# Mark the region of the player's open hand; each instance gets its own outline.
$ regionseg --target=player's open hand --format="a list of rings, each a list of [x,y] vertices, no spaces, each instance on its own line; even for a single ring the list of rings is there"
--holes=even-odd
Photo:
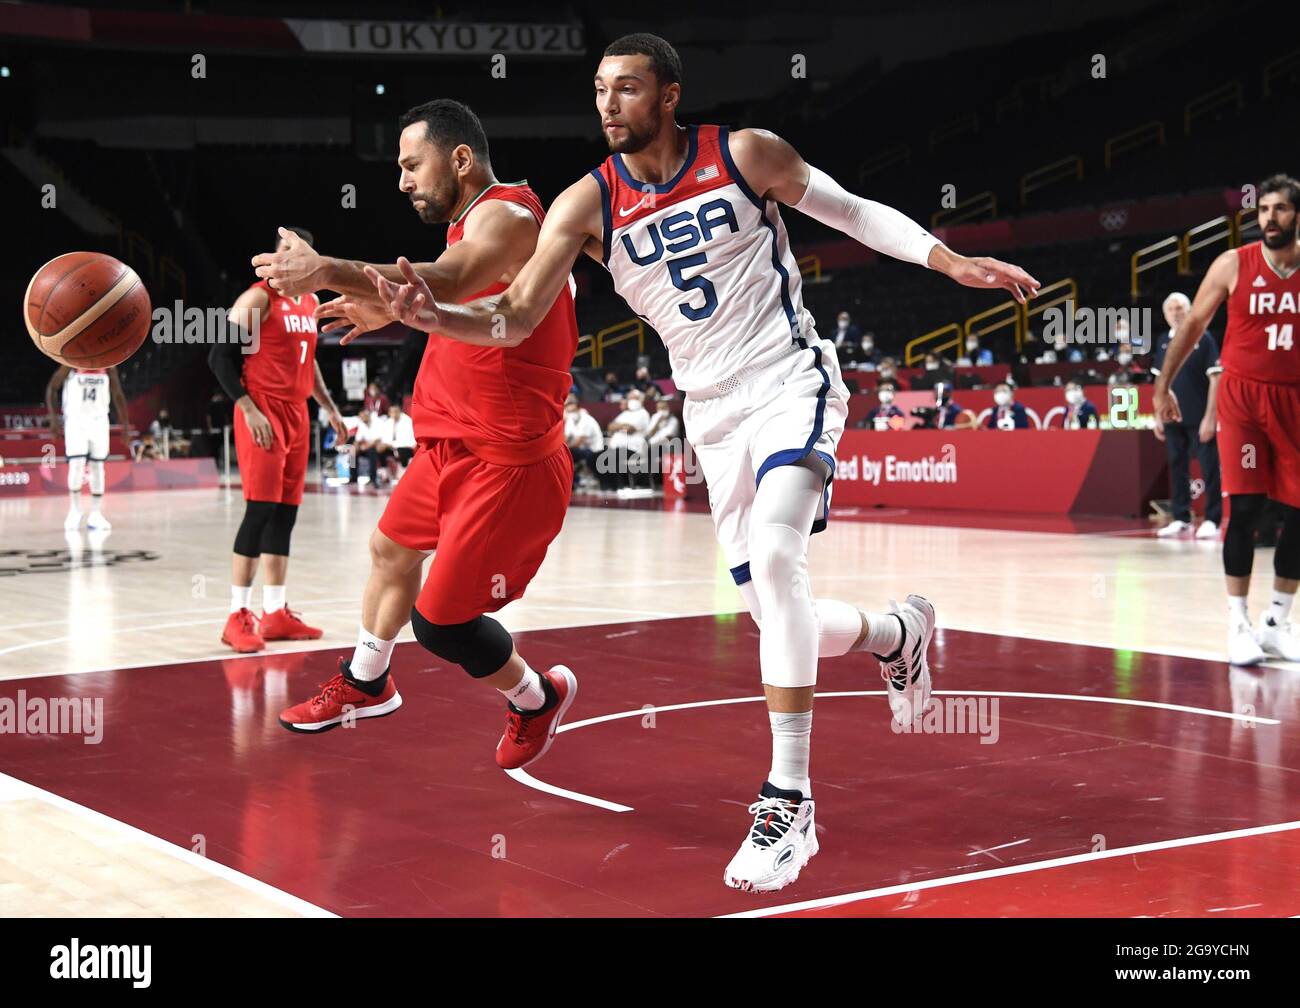
[[[286,250],[260,254],[251,259],[256,275],[269,281],[272,288],[282,295],[291,297],[313,292],[324,285],[317,281],[322,265],[322,257],[295,232],[281,226],[277,232],[288,245]]]
[[[318,305],[313,314],[318,323],[323,323],[319,331],[324,334],[342,333],[340,344],[345,346],[366,333],[381,329],[395,320],[383,303],[372,299],[360,299],[344,295]]]
[[[1182,416],[1179,404],[1175,394],[1171,389],[1161,388],[1158,384],[1153,393],[1153,406],[1156,422],[1162,425],[1181,422]]]
[[[1006,290],[1021,304],[1026,303],[1027,299],[1036,295],[1041,285],[1038,281],[1020,267],[989,257],[960,257],[947,272],[950,277],[962,285],[977,288]]]
[[[426,283],[416,272],[408,259],[400,256],[396,263],[406,283],[399,284],[389,281],[370,266],[365,266],[365,273],[375,286],[380,299],[386,306],[394,319],[414,329],[426,332],[432,332],[437,329],[438,317],[432,292]]]

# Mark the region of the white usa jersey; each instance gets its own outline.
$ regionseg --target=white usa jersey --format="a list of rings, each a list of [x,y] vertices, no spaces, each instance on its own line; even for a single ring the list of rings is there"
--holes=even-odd
[[[618,292],[635,312],[658,332],[668,351],[675,383],[686,393],[701,392],[758,369],[816,341],[812,318],[802,304],[800,274],[776,205],[754,193],[737,170],[728,148],[727,128],[701,124],[689,127],[687,158],[677,175],[665,184],[642,183],[631,176],[620,155],[614,154],[591,173],[601,187],[603,206],[603,259]]]
[[[64,382],[62,393],[62,407],[65,424],[107,423],[109,407],[109,376],[105,370],[72,370]]]

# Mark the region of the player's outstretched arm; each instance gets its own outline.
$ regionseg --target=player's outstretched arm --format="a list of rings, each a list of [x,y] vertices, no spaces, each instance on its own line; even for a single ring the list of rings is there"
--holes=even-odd
[[[465,300],[494,283],[511,281],[533,253],[538,237],[537,223],[531,212],[519,204],[493,199],[475,207],[466,220],[462,240],[447,248],[434,263],[412,264],[413,271],[429,288],[435,301],[457,302]],[[397,265],[378,265],[354,263],[365,286],[364,294],[345,294],[318,307],[315,317],[324,323],[321,332],[330,333],[351,327],[339,342],[345,346],[364,333],[378,329],[396,320],[387,301],[380,297],[366,269],[400,287],[406,280]]]
[[[1218,256],[1208,270],[1182,323],[1175,332],[1166,350],[1161,370],[1156,380],[1153,392],[1153,404],[1156,420],[1159,424],[1181,421],[1181,411],[1175,395],[1172,391],[1172,383],[1183,363],[1197,344],[1213,316],[1228,295],[1237,270],[1236,250],[1228,250]]]
[[[807,164],[790,144],[766,130],[741,130],[730,137],[730,153],[752,191],[794,208],[881,253],[939,271],[961,284],[978,288],[1007,290],[1021,304],[1036,293],[1041,284],[1020,267],[989,257],[966,257],[953,252],[918,224],[889,206],[851,194],[821,170]]]
[[[569,280],[570,272],[578,255],[594,243],[599,244],[602,226],[599,189],[594,179],[586,175],[559,196],[547,214],[533,254],[504,293],[461,305],[440,303],[405,258],[398,261],[406,283],[394,284],[370,268],[366,269],[381,298],[388,302],[392,313],[409,327],[480,346],[519,346],[545,317]]]

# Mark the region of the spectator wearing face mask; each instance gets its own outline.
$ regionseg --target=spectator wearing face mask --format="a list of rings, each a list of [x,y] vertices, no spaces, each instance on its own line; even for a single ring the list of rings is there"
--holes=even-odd
[[[649,367],[644,364],[637,368],[631,387],[642,393],[644,401],[652,404],[660,395],[659,387],[652,380]]]
[[[991,351],[985,348],[981,348],[978,337],[967,337],[965,345],[966,358],[970,366],[988,366],[994,364],[995,360]]]
[[[650,422],[649,414],[644,407],[643,398],[639,392],[632,390],[627,393],[623,410],[612,420],[607,429],[607,451],[610,455],[609,464],[601,467],[613,471],[600,474],[605,489],[616,489],[619,483],[618,476],[626,474],[629,486],[633,486],[638,472],[647,472],[646,457],[648,447],[645,434]]]
[[[1145,380],[1148,376],[1137,363],[1134,359],[1131,345],[1127,342],[1118,344],[1114,359],[1120,367],[1108,377],[1108,385],[1129,385]]]
[[[995,405],[985,423],[987,429],[1004,430],[1027,429],[1030,425],[1029,418],[1025,407],[1014,400],[1014,390],[1008,382],[1002,382],[995,387],[994,396]]]
[[[939,383],[951,386],[953,382],[952,369],[936,354],[932,352],[926,355],[923,365],[923,373],[912,380],[911,390],[928,390],[936,388]]]
[[[619,381],[617,374],[613,371],[608,371],[605,376],[605,385],[603,397],[606,402],[622,402],[626,390]]]
[[[880,351],[876,348],[874,333],[868,332],[862,335],[855,355],[859,365],[871,369],[877,368],[881,359]]]
[[[655,413],[650,417],[645,433],[647,445],[665,452],[668,446],[680,436],[680,423],[677,417],[672,411],[672,397],[666,396],[657,400]]]
[[[571,395],[565,400],[564,431],[565,439],[573,460],[573,488],[578,487],[580,467],[585,465],[589,474],[594,477],[596,473],[596,457],[604,448],[604,435],[596,419],[582,407],[575,396]]]
[[[831,337],[838,352],[847,347],[855,347],[859,345],[862,335],[858,327],[852,323],[850,315],[847,311],[842,311],[837,315],[836,327]]]
[[[1073,430],[1098,428],[1100,421],[1098,409],[1086,398],[1081,384],[1077,381],[1071,380],[1065,386],[1066,409],[1063,423],[1064,429]]]
[[[976,416],[970,411],[965,409],[953,400],[950,384],[941,382],[935,385],[935,407],[930,410],[913,411],[922,418],[922,427],[930,429],[970,429],[976,426]]]
[[[897,387],[891,382],[881,382],[877,387],[877,394],[879,405],[875,407],[858,423],[857,427],[883,431],[904,429],[906,415],[894,402]]]
[[[1207,330],[1187,357],[1172,385],[1182,414],[1181,423],[1155,424],[1156,437],[1165,442],[1170,466],[1172,521],[1157,532],[1160,537],[1178,536],[1191,530],[1190,458],[1195,451],[1205,483],[1205,520],[1195,532],[1197,539],[1217,539],[1222,518],[1222,502],[1220,492],[1220,465],[1216,441],[1214,401],[1218,376],[1218,346]],[[1169,345],[1190,309],[1190,301],[1184,293],[1174,291],[1163,302],[1163,313],[1169,328],[1156,342],[1151,372],[1158,375]]]
[[[895,359],[891,357],[882,357],[879,362],[877,373],[878,383],[893,383],[897,389],[897,365]]]

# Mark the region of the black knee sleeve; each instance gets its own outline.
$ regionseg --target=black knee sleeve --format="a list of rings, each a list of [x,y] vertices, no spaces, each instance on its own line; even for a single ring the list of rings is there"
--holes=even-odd
[[[290,551],[290,541],[298,510],[297,505],[279,503],[274,506],[274,511],[263,529],[261,541],[261,552],[270,554],[288,556]]]
[[[1254,538],[1256,528],[1264,512],[1267,500],[1263,494],[1230,495],[1230,514],[1224,538],[1223,558],[1225,575],[1232,577],[1249,577],[1252,570],[1255,545]]]
[[[471,677],[479,679],[490,676],[505,666],[513,651],[513,642],[511,636],[500,623],[486,616],[480,616],[466,623],[446,625],[435,624],[424,618],[417,609],[413,607],[411,614],[412,627],[417,640],[427,650],[445,660],[462,666]]]
[[[1275,550],[1274,564],[1276,577],[1295,580],[1300,578],[1300,509],[1280,504],[1284,514],[1282,529]]]
[[[275,502],[259,501],[247,501],[244,515],[235,538],[233,553],[252,558],[257,557],[265,550],[263,544],[264,530],[274,514],[278,506]]]

